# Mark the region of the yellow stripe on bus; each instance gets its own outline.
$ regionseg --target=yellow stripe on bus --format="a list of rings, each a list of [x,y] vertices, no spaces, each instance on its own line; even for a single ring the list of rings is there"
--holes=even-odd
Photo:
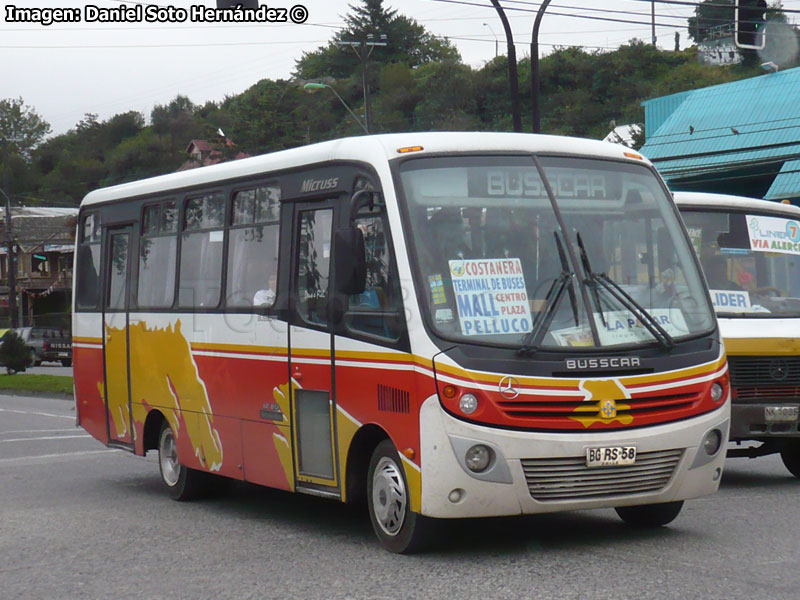
[[[748,355],[791,355],[800,354],[800,338],[725,338],[724,343],[728,354],[733,356]]]

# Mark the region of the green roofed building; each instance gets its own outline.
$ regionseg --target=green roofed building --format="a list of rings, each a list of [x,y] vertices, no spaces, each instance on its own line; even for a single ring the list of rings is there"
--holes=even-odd
[[[789,199],[795,204],[800,204],[800,67],[779,72],[649,100],[642,103],[645,109],[646,143],[640,151],[655,164],[672,190],[726,193],[775,200]]]

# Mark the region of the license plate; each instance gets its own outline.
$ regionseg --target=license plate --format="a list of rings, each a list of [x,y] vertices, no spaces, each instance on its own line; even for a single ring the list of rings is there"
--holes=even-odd
[[[632,446],[618,446],[616,447],[607,447],[587,448],[586,453],[586,467],[592,467],[623,466],[635,464],[636,454],[636,447]]]
[[[796,406],[767,406],[765,409],[765,420],[768,422],[790,422],[797,421],[800,416],[800,407]]]

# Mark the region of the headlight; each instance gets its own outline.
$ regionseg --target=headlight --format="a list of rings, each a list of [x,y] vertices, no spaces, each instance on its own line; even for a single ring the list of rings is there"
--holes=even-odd
[[[706,452],[710,456],[715,454],[719,451],[722,441],[722,435],[720,431],[715,429],[707,433],[703,441],[703,446]]]
[[[719,402],[723,400],[724,394],[724,390],[723,386],[719,383],[715,382],[711,387],[710,393],[711,397],[714,402]]]
[[[466,415],[472,414],[477,410],[478,406],[478,399],[473,393],[467,393],[462,395],[459,401],[459,407],[462,412]]]
[[[470,470],[476,473],[485,471],[491,464],[494,452],[488,447],[481,444],[477,444],[468,449],[465,456],[465,463]]]

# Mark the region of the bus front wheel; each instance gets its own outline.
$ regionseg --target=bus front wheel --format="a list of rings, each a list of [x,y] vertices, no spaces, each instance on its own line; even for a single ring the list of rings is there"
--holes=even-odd
[[[615,510],[620,518],[626,523],[635,527],[646,528],[664,526],[671,522],[677,517],[681,510],[683,505],[683,501],[672,502],[646,505],[616,507]]]
[[[388,440],[383,440],[374,450],[369,467],[367,485],[367,500],[369,513],[373,528],[382,545],[387,549],[396,553],[410,553],[421,550],[430,539],[431,519],[422,516],[410,510],[409,501],[409,490],[399,456],[393,444]]]
[[[782,447],[780,452],[782,460],[787,469],[796,477],[800,479],[800,440],[787,440]]]
[[[158,447],[160,473],[163,481],[173,499],[180,501],[191,500],[201,496],[205,488],[205,473],[184,466],[179,461],[176,438],[168,422],[164,421],[161,428]]]

